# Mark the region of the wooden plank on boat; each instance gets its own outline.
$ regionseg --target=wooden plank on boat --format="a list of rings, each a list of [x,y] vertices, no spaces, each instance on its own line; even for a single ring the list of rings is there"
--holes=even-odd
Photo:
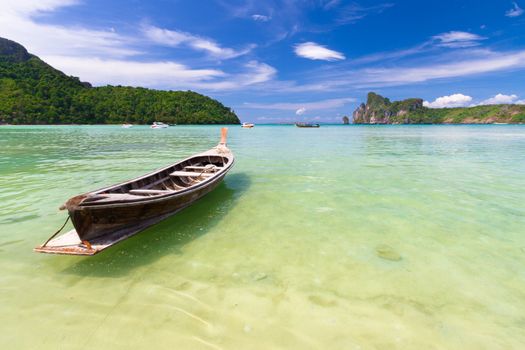
[[[35,252],[52,254],[86,256],[92,256],[122,241],[139,232],[145,228],[140,226],[134,230],[122,235],[116,234],[89,242],[85,241],[81,241],[75,229],[68,232],[51,240],[44,246],[39,246],[33,249]]]
[[[183,169],[188,170],[199,170],[214,171],[218,171],[218,170],[222,169],[222,167],[212,166],[187,166]]]
[[[166,190],[159,190],[141,189],[134,189],[129,191],[130,194],[136,194],[140,195],[145,194],[151,194],[155,195],[162,194],[166,194],[175,192],[176,191]]]
[[[205,177],[214,175],[211,173],[194,172],[180,171],[176,171],[171,173],[170,172],[170,176],[177,177],[196,177],[205,176]]]

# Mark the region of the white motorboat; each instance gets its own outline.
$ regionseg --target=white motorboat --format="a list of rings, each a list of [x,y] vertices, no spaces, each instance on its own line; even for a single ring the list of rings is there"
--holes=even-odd
[[[170,125],[160,122],[153,122],[153,124],[151,126],[152,129],[157,129],[168,128],[169,126]]]

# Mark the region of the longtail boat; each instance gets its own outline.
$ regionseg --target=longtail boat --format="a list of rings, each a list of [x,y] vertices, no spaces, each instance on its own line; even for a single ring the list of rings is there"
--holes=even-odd
[[[295,125],[300,128],[319,128],[320,126],[320,124],[316,124],[301,122],[296,122]]]
[[[135,179],[76,196],[69,199],[60,209],[67,209],[74,229],[58,237],[59,230],[43,244],[33,250],[42,253],[77,255],[93,255],[153,225],[187,207],[217,187],[234,164],[234,154],[226,147],[227,128],[222,128],[221,133],[221,141],[216,147]]]

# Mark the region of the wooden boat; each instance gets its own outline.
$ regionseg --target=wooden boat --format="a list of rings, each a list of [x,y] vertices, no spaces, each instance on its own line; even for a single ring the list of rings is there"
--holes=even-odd
[[[254,124],[252,123],[245,123],[247,122],[241,124],[242,128],[253,128],[254,126]]]
[[[302,122],[297,122],[294,124],[298,127],[303,128],[319,128],[320,126],[320,124],[314,124]]]
[[[67,209],[75,229],[55,238],[60,230],[43,244],[35,248],[35,252],[77,255],[93,255],[131,236],[185,208],[217,187],[234,164],[234,156],[226,145],[227,129],[223,127],[220,143],[214,148],[135,179],[70,198],[60,209]]]

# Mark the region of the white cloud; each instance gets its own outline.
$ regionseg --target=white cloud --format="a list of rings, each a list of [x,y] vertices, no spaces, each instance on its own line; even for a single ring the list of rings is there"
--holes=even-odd
[[[302,107],[298,109],[297,109],[295,113],[297,115],[303,115],[306,111],[307,109],[303,107]]]
[[[516,101],[518,100],[518,96],[514,94],[510,95],[506,95],[500,93],[496,95],[495,96],[485,100],[481,101],[478,105],[486,105],[507,104],[512,104],[518,102],[522,102],[520,101]]]
[[[211,39],[205,38],[181,31],[169,30],[160,28],[153,26],[144,26],[142,30],[146,37],[158,44],[159,44],[171,47],[178,47],[184,44],[196,50],[203,51],[214,57],[222,59],[230,59],[244,55],[250,52],[256,45],[250,45],[241,50],[236,50],[229,48],[223,48],[218,43]]]
[[[516,2],[513,2],[513,8],[507,11],[505,14],[508,17],[516,17],[521,16],[524,12],[525,11],[521,8],[519,6]]]
[[[469,105],[472,100],[471,96],[460,94],[453,94],[448,96],[444,96],[437,98],[432,102],[424,101],[423,106],[431,108],[442,108],[463,107]]]
[[[467,95],[459,94],[455,94],[447,96],[440,97],[432,102],[424,101],[424,106],[431,108],[438,108],[469,107],[484,105],[509,104],[525,104],[525,100],[518,100],[518,96],[514,94],[510,95],[507,95],[499,93],[499,94],[475,104],[471,104],[472,97]]]
[[[283,103],[244,103],[244,107],[256,109],[285,110],[294,111],[299,115],[302,114],[308,110],[324,110],[337,108],[342,107],[349,103],[355,102],[357,99],[348,97],[346,98],[330,99],[317,101],[313,102],[299,103],[291,103],[287,102]]]
[[[20,43],[37,55],[74,55],[78,56],[95,55],[101,55],[115,57],[131,56],[140,53],[132,47],[134,39],[120,35],[111,30],[93,30],[80,27],[66,27],[57,25],[37,23],[34,17],[68,6],[75,5],[79,2],[72,0],[21,0],[19,1],[9,1],[2,3],[2,11],[0,11],[0,32],[2,36]]]
[[[344,60],[345,56],[341,53],[327,48],[323,46],[313,42],[305,42],[294,46],[294,51],[298,56],[314,60],[324,60],[329,61]]]
[[[250,17],[255,21],[266,22],[272,19],[271,18],[270,16],[269,16],[257,14],[255,14]]]
[[[439,46],[447,47],[452,48],[459,48],[470,47],[479,45],[479,41],[487,39],[478,35],[466,32],[458,31],[450,31],[452,32],[443,33],[432,37],[439,42]]]

